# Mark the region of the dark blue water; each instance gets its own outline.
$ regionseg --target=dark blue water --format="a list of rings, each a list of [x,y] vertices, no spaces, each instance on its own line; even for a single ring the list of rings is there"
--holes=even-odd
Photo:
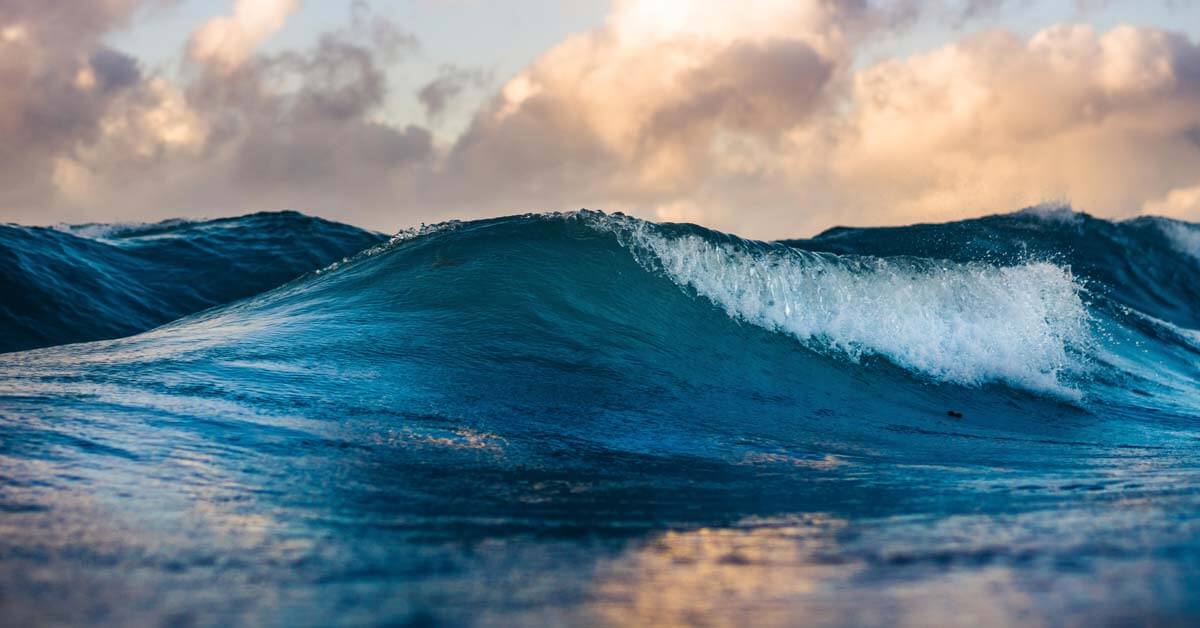
[[[386,236],[292,212],[276,212],[200,222],[175,220],[151,224],[104,225],[92,224],[53,228],[0,225],[0,352],[127,336],[205,309],[257,294],[385,240]]]
[[[765,244],[685,225],[658,225],[596,213],[517,217],[425,227],[275,289],[127,338],[0,355],[0,612],[8,623],[263,624],[907,625],[1185,625],[1200,622],[1200,309],[1200,226],[1158,219],[1112,223],[1061,210],[1039,210],[960,223],[884,230],[835,230],[811,240]]]

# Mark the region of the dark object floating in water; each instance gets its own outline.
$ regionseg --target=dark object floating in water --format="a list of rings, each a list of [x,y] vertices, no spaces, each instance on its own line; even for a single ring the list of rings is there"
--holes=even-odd
[[[947,411],[947,416],[957,419],[962,419],[964,415],[960,412],[952,410]]]

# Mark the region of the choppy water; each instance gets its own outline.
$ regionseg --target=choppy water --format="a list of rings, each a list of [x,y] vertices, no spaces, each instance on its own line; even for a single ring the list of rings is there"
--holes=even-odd
[[[389,624],[1032,625],[1195,624],[1200,610],[1200,226],[1158,219],[1111,223],[1062,210],[1043,209],[946,225],[832,231],[810,240],[765,244],[684,225],[659,225],[591,212],[450,223],[416,230],[278,288],[127,338],[0,355],[0,615],[9,623]]]

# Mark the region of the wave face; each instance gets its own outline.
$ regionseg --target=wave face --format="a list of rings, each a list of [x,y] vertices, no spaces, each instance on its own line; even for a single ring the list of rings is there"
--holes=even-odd
[[[91,224],[44,228],[0,224],[0,352],[118,337],[137,333],[210,307],[260,293],[316,268],[357,252],[385,238],[381,235],[291,212],[277,212],[200,222],[173,220],[150,224]]]
[[[765,243],[685,225],[660,225],[588,211],[436,225],[409,232],[278,288],[127,338],[0,356],[0,457],[7,480],[0,499],[0,604],[8,617],[29,618],[49,605],[63,622],[164,620],[184,614],[198,623],[458,623],[681,624],[702,616],[717,624],[787,625],[801,615],[818,624],[1044,623],[1194,622],[1200,615],[1200,424],[1200,342],[1194,226],[1158,219],[1113,223],[1063,211],[1041,210],[945,225],[833,230],[811,240]]]

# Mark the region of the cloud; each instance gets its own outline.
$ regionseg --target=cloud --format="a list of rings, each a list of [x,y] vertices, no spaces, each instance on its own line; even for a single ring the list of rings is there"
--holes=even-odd
[[[415,96],[425,109],[426,117],[430,119],[436,119],[442,116],[462,94],[470,89],[483,87],[492,79],[488,73],[476,68],[463,68],[453,65],[448,65],[443,67],[437,77],[420,88]]]
[[[30,0],[0,0],[0,86],[0,138],[0,208],[36,208],[44,211],[53,195],[52,165],[57,156],[72,151],[78,142],[95,137],[100,131],[100,122],[111,103],[139,81],[141,71],[134,59],[104,47],[100,38],[111,29],[126,22],[140,3],[134,0],[100,0],[84,3],[47,3]]]
[[[878,15],[864,3],[752,1],[747,4],[619,1],[604,28],[568,38],[504,85],[499,95],[479,115],[452,149],[445,168],[455,179],[474,182],[444,203],[458,208],[489,206],[501,211],[523,207],[534,210],[600,203],[618,209],[707,204],[705,187],[724,177],[741,188],[763,173],[762,158],[779,151],[780,130],[800,125],[823,109],[850,65],[853,42],[867,32]]]
[[[1069,200],[1081,209],[1115,217],[1137,213],[1145,201],[1200,183],[1200,48],[1181,34],[1124,25],[1104,33],[1079,25],[1056,25],[1027,38],[1003,31],[982,32],[920,55],[856,67],[853,62],[856,44],[895,20],[862,3],[762,3],[750,7],[646,1],[621,3],[604,28],[564,40],[506,85],[453,148],[447,167],[463,185],[460,199],[448,199],[449,206],[535,210],[589,204],[665,219],[698,221],[764,238],[807,233],[840,223],[866,224],[940,220],[1013,209],[1047,200]]]
[[[93,52],[90,57],[87,66],[81,70],[87,78],[83,79],[83,88],[97,88],[105,91],[120,90],[137,84],[143,78],[139,62],[135,59],[123,53],[112,49],[101,47]],[[75,82],[79,85],[80,79]]]
[[[1135,214],[1145,199],[1159,197],[1174,188],[1200,182],[1200,145],[1195,138],[1200,125],[1200,49],[1183,36],[1153,29],[1123,26],[1102,34],[1086,26],[1064,25],[1046,29],[1025,40],[1005,32],[985,33],[922,55],[886,62],[857,73],[847,101],[852,104],[845,133],[832,144],[831,172],[856,222],[871,218],[896,222],[918,219],[941,219],[1021,206],[1049,199],[1067,199],[1083,209],[1110,216]]]
[[[1161,198],[1151,200],[1146,202],[1142,208],[1143,213],[1178,218],[1193,221],[1200,221],[1200,184],[1194,186],[1177,188],[1171,190]]]
[[[194,33],[188,47],[190,58],[197,62],[214,66],[226,72],[242,64],[266,39],[282,28],[288,16],[299,8],[299,0],[237,0],[231,15],[213,18]]]
[[[309,50],[254,56],[230,73],[208,73],[187,88],[187,102],[213,127],[202,154],[182,161],[178,170],[195,196],[176,200],[190,209],[202,203],[232,210],[252,206],[342,209],[342,217],[362,221],[363,212],[380,212],[394,200],[394,192],[413,168],[422,169],[432,155],[431,133],[417,125],[395,126],[374,119],[389,95],[384,63],[397,62],[403,54],[417,46],[414,38],[367,10],[363,4],[355,4],[348,29],[327,33]]]
[[[106,102],[91,134],[73,134],[70,148],[57,151],[50,170],[54,205],[70,216],[94,207],[121,207],[127,216],[234,213],[260,208],[295,207],[313,211],[334,209],[341,219],[368,223],[390,206],[396,190],[428,167],[433,150],[431,133],[417,125],[394,126],[375,119],[389,93],[384,64],[397,62],[416,46],[416,39],[356,2],[346,28],[325,33],[311,48],[274,54],[252,53],[251,49],[291,8],[291,3],[252,4],[239,1],[232,17],[206,23],[191,40],[190,56],[203,69],[183,85],[158,76],[140,77],[136,85],[124,88]],[[93,55],[97,85],[131,81],[128,69],[102,50]],[[211,56],[198,43],[215,36],[214,23],[234,35],[235,45]]]
[[[1194,200],[1200,173],[1200,46],[1181,34],[1127,25],[1100,32],[1082,25],[1055,25],[1027,37],[999,30],[975,33],[919,54],[866,64],[860,51],[933,10],[935,21],[957,12],[996,10],[999,1],[943,3],[932,9],[904,1],[876,4],[861,0],[746,0],[738,4],[655,0],[617,0],[604,25],[562,40],[504,83],[478,108],[463,134],[442,146],[424,126],[387,120],[388,71],[420,48],[416,39],[360,2],[353,3],[345,27],[328,32],[307,49],[268,54],[259,48],[296,6],[290,0],[238,1],[230,14],[204,23],[187,43],[191,71],[175,82],[104,46],[103,34],[127,21],[139,3],[123,0],[67,5],[0,0],[0,80],[12,88],[0,92],[0,209],[5,217],[34,221],[131,219],[290,207],[383,229],[424,221],[587,206],[626,211],[657,219],[695,221],[757,237],[801,236],[835,224],[901,223],[1004,211],[1047,200],[1071,200],[1080,209],[1114,217],[1152,210],[1200,220]],[[481,89],[488,78],[477,70],[448,66],[415,95],[431,122],[446,114],[468,89]]]

